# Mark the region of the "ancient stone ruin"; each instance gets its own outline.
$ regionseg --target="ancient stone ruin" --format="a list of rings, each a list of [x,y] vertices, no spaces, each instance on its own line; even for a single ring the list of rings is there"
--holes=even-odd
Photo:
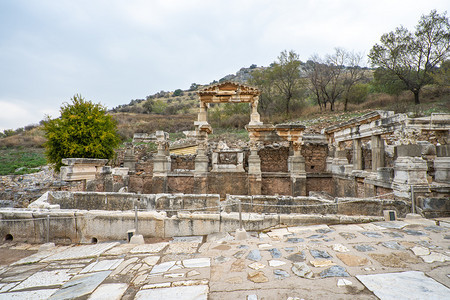
[[[263,124],[257,111],[259,91],[253,87],[231,82],[223,82],[198,91],[200,107],[194,133],[190,133],[184,143],[170,143],[167,133],[160,132],[135,135],[136,141],[156,141],[157,151],[152,153],[132,142],[119,154],[114,167],[107,164],[106,160],[80,159],[66,159],[60,173],[64,184],[46,194],[30,205],[29,209],[46,209],[53,214],[65,213],[72,217],[66,227],[67,233],[59,233],[61,240],[86,241],[92,238],[107,239],[123,238],[127,230],[133,227],[135,208],[146,225],[140,227],[146,236],[198,235],[221,231],[231,231],[239,227],[237,212],[245,213],[244,224],[248,230],[260,230],[278,224],[292,225],[318,223],[328,224],[362,222],[379,219],[402,217],[411,212],[421,214],[426,217],[450,216],[450,147],[449,142],[450,114],[433,114],[429,117],[412,118],[405,114],[395,114],[389,111],[374,111],[339,124],[330,126],[315,134],[305,133],[306,126],[295,124]],[[207,137],[214,131],[207,119],[207,111],[210,103],[248,103],[251,107],[250,123],[246,127],[250,141],[230,144],[225,141],[210,143]],[[16,228],[1,226],[1,235],[30,236]],[[17,211],[0,211],[2,218],[17,218]],[[39,214],[28,211],[21,211],[28,218],[33,218]],[[44,239],[42,231],[33,234],[36,240]]]

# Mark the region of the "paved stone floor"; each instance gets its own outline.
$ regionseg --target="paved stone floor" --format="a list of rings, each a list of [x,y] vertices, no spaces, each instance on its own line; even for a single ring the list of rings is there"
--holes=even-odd
[[[112,242],[90,245],[48,246],[9,242],[0,245],[1,262],[5,263],[0,268],[0,299],[169,299],[381,299],[450,299],[450,227],[437,226],[433,220],[413,219],[409,220],[352,225],[279,227],[263,233],[249,233],[248,240],[236,241],[230,234],[214,234],[203,237],[183,237],[141,245]]]

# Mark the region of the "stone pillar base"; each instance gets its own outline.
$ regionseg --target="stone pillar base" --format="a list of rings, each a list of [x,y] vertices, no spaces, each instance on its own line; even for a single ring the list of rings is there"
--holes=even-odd
[[[450,157],[436,157],[434,161],[435,175],[435,180],[436,182],[449,183],[450,181]]]

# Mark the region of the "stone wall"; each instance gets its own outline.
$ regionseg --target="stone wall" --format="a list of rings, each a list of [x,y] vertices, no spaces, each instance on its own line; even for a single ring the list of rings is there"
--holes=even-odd
[[[276,194],[281,195],[292,195],[291,180],[290,176],[275,176],[263,175],[262,180],[262,184],[261,191],[263,195],[274,195]]]
[[[315,173],[326,172],[326,159],[328,155],[328,146],[323,144],[316,144],[308,143],[303,146],[301,151],[301,155],[305,158],[305,169],[307,173]]]
[[[193,155],[171,155],[171,171],[178,170],[194,170],[195,168],[195,156]]]
[[[288,168],[289,148],[287,147],[281,147],[277,149],[273,148],[269,148],[265,148],[258,151],[261,161],[261,172],[288,172]]]
[[[209,194],[219,194],[221,198],[225,198],[226,194],[235,195],[248,195],[248,177],[246,173],[230,172],[224,172],[222,173],[218,172],[213,173],[209,173],[207,180],[207,190]]]
[[[309,192],[313,191],[318,192],[324,192],[330,195],[334,195],[333,183],[331,175],[321,175],[313,176],[309,175],[308,177],[307,175],[306,186],[306,194],[309,195]]]
[[[187,176],[179,175],[170,175],[172,176],[168,176],[167,180],[168,192],[171,193],[180,193],[193,194],[194,192],[194,176],[192,175],[185,175]]]

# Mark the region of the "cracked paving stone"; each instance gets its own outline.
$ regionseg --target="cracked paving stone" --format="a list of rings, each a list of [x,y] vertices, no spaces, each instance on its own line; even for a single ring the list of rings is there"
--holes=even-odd
[[[319,273],[319,275],[321,278],[334,277],[350,277],[350,275],[349,275],[344,267],[337,265],[333,266],[329,267],[331,268],[326,269]]]
[[[247,252],[245,251],[237,251],[234,255],[233,253],[233,257],[237,258],[238,259],[242,258],[242,256]]]
[[[427,235],[427,234],[421,231],[410,229],[404,229],[403,231],[409,235],[418,236],[423,236]]]
[[[339,236],[340,235],[347,240],[353,239],[357,237],[356,234],[347,232],[339,232]]]
[[[300,277],[303,278],[309,278],[309,279],[313,277],[313,273],[311,269],[303,262],[295,262],[297,263],[293,263],[291,270],[295,275]]]
[[[273,259],[274,258],[281,258],[282,256],[281,252],[276,248],[273,248],[268,250],[270,253]]]
[[[135,300],[154,299],[187,299],[206,300],[208,297],[209,288],[208,285],[193,285],[191,286],[178,286],[167,288],[144,289],[139,291],[135,296]]]
[[[429,227],[424,227],[425,230],[434,232],[435,233],[440,233],[446,231],[447,231],[447,229],[443,227],[437,226],[427,226]]]
[[[11,290],[14,291],[40,287],[48,287],[59,286],[69,280],[73,276],[68,273],[68,270],[64,270],[42,271],[38,272],[32,275]]]
[[[307,237],[309,239],[321,239],[326,237],[326,235],[320,234],[314,234]]]
[[[285,279],[286,278],[290,277],[289,273],[287,271],[279,269],[277,269],[273,271],[274,274],[276,279],[281,280]]]
[[[371,231],[362,231],[361,233],[366,236],[370,238],[380,238],[384,236],[380,233]]]
[[[292,243],[297,243],[304,242],[304,239],[302,238],[289,238],[288,237],[287,242]]]
[[[332,256],[328,254],[328,252],[324,250],[318,250],[312,249],[311,248],[310,253],[315,259],[323,258],[324,259],[332,258]]]
[[[345,253],[340,253],[336,255],[345,265],[353,267],[356,266],[364,266],[370,264],[370,262],[367,258],[354,255]]]
[[[450,257],[440,253],[432,252],[431,253],[431,254],[424,256],[420,256],[423,260],[423,261],[427,263],[440,262],[450,261]]]
[[[385,234],[393,238],[403,238],[404,236],[403,234],[396,232],[382,232]]]
[[[431,249],[441,250],[443,248],[432,244],[428,241],[416,241],[415,243],[421,246]]]
[[[305,261],[306,257],[304,251],[300,251],[300,252],[292,254],[285,258],[293,262],[301,262]]]
[[[329,228],[322,228],[314,230],[319,233],[324,234],[332,232],[334,232],[334,230]]]
[[[403,251],[405,252],[398,252],[387,254],[378,254],[372,253],[374,254],[369,254],[369,256],[377,261],[382,265],[386,267],[399,268],[405,268],[407,267],[406,263],[408,263],[415,264],[420,262],[420,261],[416,256],[412,256],[409,252]]]
[[[370,245],[354,245],[356,246],[352,246],[358,251],[361,252],[365,252],[372,251],[376,250],[376,248]]]
[[[248,274],[247,279],[253,282],[257,283],[261,283],[268,282],[269,280],[265,275],[263,271],[250,271]]]
[[[417,256],[422,256],[429,255],[431,253],[429,248],[424,247],[420,246],[414,246],[416,247],[412,247],[411,250]]]
[[[127,289],[128,288],[128,284],[124,283],[110,283],[106,284],[103,284],[98,287],[92,294],[89,298],[89,300],[101,300],[105,299],[112,300],[120,300]]]
[[[297,247],[284,247],[283,249],[287,252],[289,253],[297,251]]]
[[[251,250],[249,254],[247,255],[247,259],[255,261],[260,261],[261,259],[261,255],[259,250]]]
[[[381,243],[384,247],[389,248],[395,250],[405,250],[406,248],[402,246],[397,242],[393,241],[386,241]]]
[[[220,264],[224,263],[230,260],[231,258],[223,256],[219,256],[214,258],[215,263]]]

